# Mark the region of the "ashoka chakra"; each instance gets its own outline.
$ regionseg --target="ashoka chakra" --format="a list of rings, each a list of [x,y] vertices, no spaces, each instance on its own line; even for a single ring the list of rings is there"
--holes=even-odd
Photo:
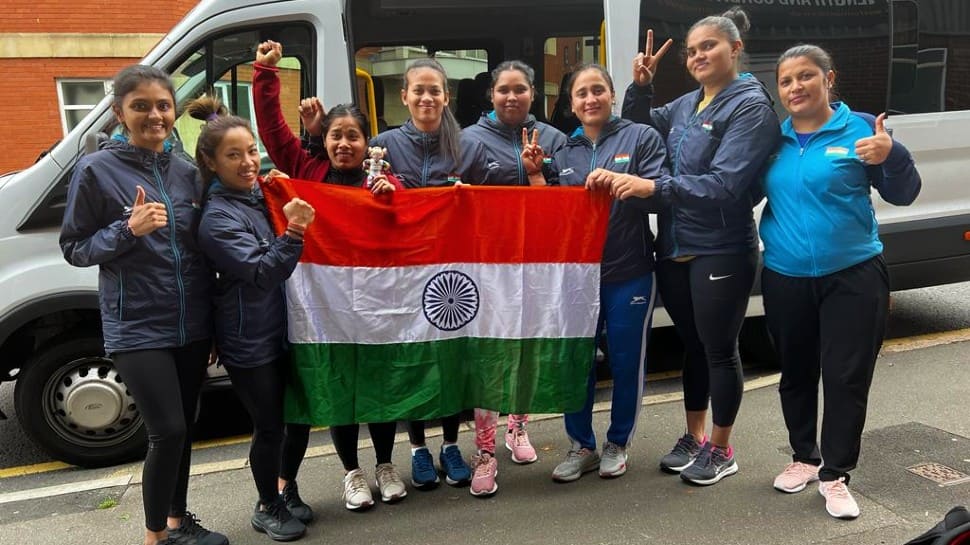
[[[459,329],[470,322],[477,314],[479,307],[479,293],[476,285],[469,276],[459,271],[450,270],[438,273],[429,280],[424,289],[423,296],[423,309],[426,317],[430,323],[441,330],[452,331]]]

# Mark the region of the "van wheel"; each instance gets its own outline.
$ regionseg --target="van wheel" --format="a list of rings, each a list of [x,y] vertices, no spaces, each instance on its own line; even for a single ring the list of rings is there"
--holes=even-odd
[[[142,419],[132,397],[110,359],[105,357],[102,340],[99,335],[90,333],[75,334],[56,337],[22,367],[16,381],[15,408],[22,427],[33,440],[55,459],[83,467],[101,467],[129,461],[144,456],[147,440]]]
[[[743,362],[776,368],[780,368],[780,360],[777,355],[764,316],[745,318],[739,337],[739,347]]]

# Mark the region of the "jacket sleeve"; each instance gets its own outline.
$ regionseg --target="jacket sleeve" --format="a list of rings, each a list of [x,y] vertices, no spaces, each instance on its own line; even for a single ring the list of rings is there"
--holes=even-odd
[[[870,182],[877,190],[882,198],[888,203],[899,206],[904,206],[912,204],[920,193],[921,187],[921,178],[915,166],[912,156],[902,143],[894,140],[888,158],[880,165],[869,166],[866,169]]]
[[[780,136],[779,121],[771,107],[762,102],[740,107],[734,114],[706,173],[697,175],[662,176],[657,181],[657,192],[666,206],[675,203],[689,203],[695,206],[718,208],[722,203],[751,198],[750,189],[751,184],[757,183],[764,162],[775,148]]]
[[[203,216],[199,231],[199,243],[203,252],[212,262],[217,271],[229,273],[247,283],[264,290],[268,290],[278,286],[292,274],[300,258],[303,247],[303,243],[284,234],[274,239],[267,250],[262,249],[255,235],[246,230],[243,224],[228,211],[207,207]]]
[[[654,87],[651,83],[643,87],[631,82],[625,93],[621,111],[622,118],[654,127],[660,134],[665,135],[669,133],[670,125],[670,104],[656,108],[652,108],[652,102],[654,94]]]
[[[67,203],[63,219],[59,241],[63,254],[67,262],[74,266],[83,267],[103,264],[122,255],[131,249],[138,243],[138,239],[127,227],[128,217],[117,218],[102,227],[103,222],[111,219],[101,217],[106,206],[105,195],[97,183],[96,176],[89,167],[78,165],[73,174],[68,190]]]
[[[637,143],[637,162],[635,175],[647,179],[654,180],[668,173],[666,165],[666,147],[662,139],[655,129],[649,128],[643,131]],[[657,213],[661,211],[663,205],[659,196],[655,195],[647,198],[633,197],[627,200],[632,206],[647,212]]]
[[[308,171],[323,160],[311,155],[311,151],[304,149],[300,139],[296,137],[285,122],[280,103],[281,85],[277,68],[265,66],[257,63],[253,65],[253,95],[255,115],[259,136],[276,168],[294,178],[306,179]]]

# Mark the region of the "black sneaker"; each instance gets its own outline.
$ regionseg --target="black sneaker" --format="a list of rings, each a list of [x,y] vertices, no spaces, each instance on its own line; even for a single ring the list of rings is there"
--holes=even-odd
[[[306,525],[291,514],[281,496],[272,503],[261,510],[258,501],[250,522],[255,530],[266,534],[275,541],[292,541],[300,538],[306,533]]]
[[[174,543],[181,545],[229,545],[229,540],[225,535],[207,530],[199,524],[200,521],[193,513],[186,511],[182,517],[179,528],[168,528],[169,539]]]
[[[725,477],[735,474],[738,470],[738,466],[734,458],[733,446],[726,449],[714,446],[709,440],[702,448],[700,453],[692,464],[681,472],[680,476],[684,481],[703,486],[715,484]]]
[[[697,457],[706,441],[699,443],[691,433],[687,432],[680,438],[677,441],[671,452],[664,456],[660,463],[661,470],[670,473],[679,473],[691,465]]]
[[[297,482],[294,480],[288,482],[281,493],[284,503],[291,514],[305,524],[309,524],[313,520],[314,516],[312,509],[302,500],[299,494]]]

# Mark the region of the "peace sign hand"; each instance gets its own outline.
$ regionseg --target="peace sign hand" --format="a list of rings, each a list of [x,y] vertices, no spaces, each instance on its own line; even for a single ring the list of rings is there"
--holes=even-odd
[[[655,75],[659,63],[661,59],[666,53],[673,43],[673,39],[667,39],[658,51],[654,55],[653,48],[653,44],[654,38],[652,29],[648,29],[647,34],[645,48],[644,52],[639,52],[634,59],[633,66],[633,81],[639,86],[645,86],[651,83]]]
[[[544,153],[538,142],[538,129],[533,129],[532,138],[530,142],[527,128],[523,127],[521,139],[522,147],[521,158],[525,167],[527,174],[533,175],[541,172],[544,160]]]

